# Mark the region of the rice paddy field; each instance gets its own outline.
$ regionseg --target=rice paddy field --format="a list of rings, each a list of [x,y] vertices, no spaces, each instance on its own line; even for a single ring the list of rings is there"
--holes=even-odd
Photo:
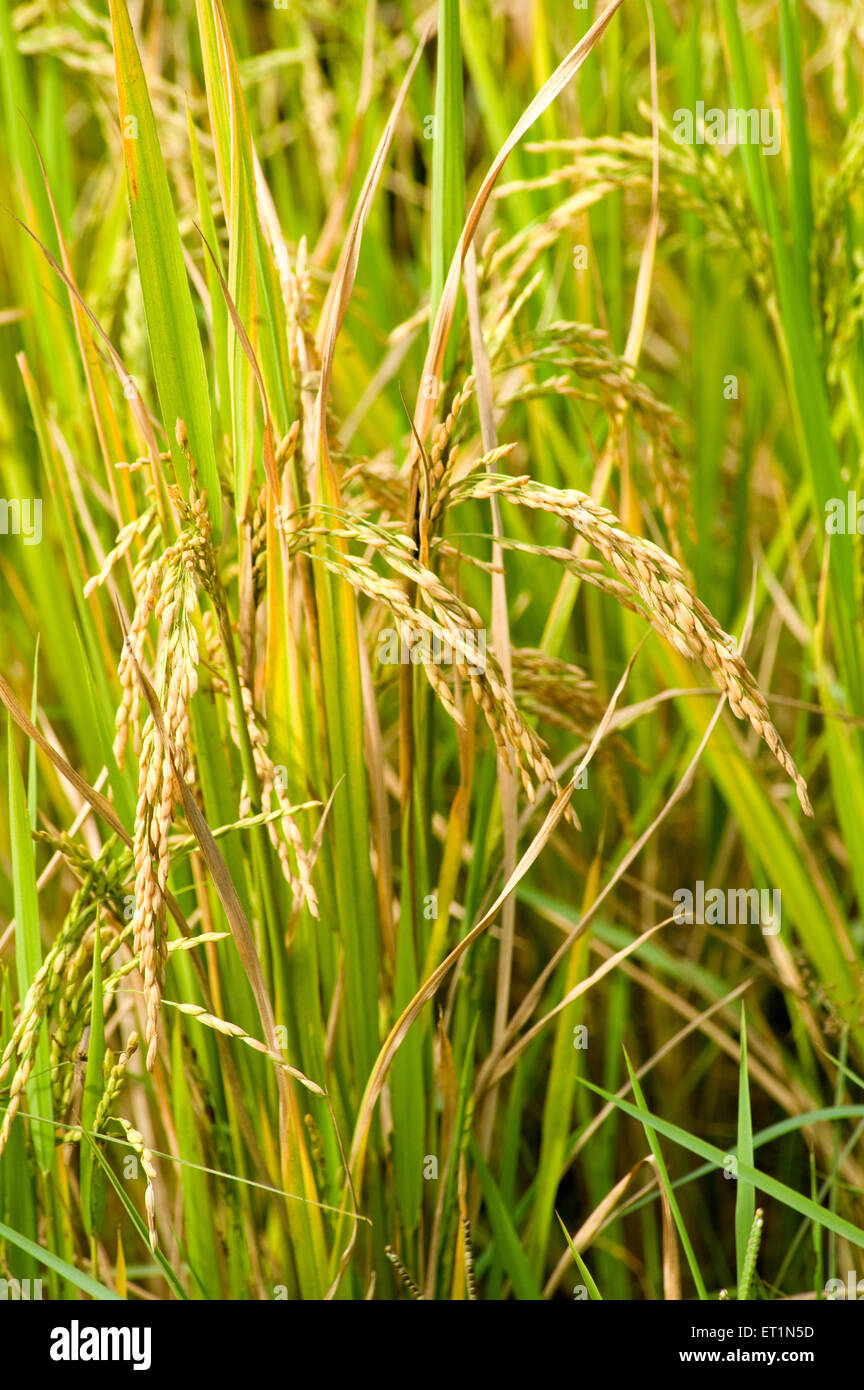
[[[826,1301],[864,1293],[864,636],[861,613],[864,518],[864,11],[855,0],[585,0],[276,0],[0,0],[0,1293],[53,1300]]]

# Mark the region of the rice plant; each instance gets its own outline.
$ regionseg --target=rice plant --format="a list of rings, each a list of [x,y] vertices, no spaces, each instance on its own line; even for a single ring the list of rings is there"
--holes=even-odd
[[[39,1277],[51,1298],[386,1300],[826,1298],[864,1276],[864,639],[860,621],[864,478],[863,17],[807,0],[540,6],[440,0],[438,6],[191,0],[1,4],[0,282],[0,602],[0,694],[7,787],[0,816],[0,1275],[8,1287]]]

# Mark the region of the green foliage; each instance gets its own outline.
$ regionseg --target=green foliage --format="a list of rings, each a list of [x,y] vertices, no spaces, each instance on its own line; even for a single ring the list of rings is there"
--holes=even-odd
[[[864,491],[864,130],[856,20],[799,4],[652,7],[656,65],[645,7],[613,4],[599,17],[440,0],[435,33],[419,32],[429,6],[179,0],[169,7],[17,7],[0,0],[0,612],[0,694],[7,794],[0,802],[0,1265],[18,1278],[44,1274],[52,1297],[498,1299],[569,1298],[574,1274],[592,1299],[782,1297],[820,1290],[826,1277],[864,1266],[864,1014],[864,653],[860,536],[826,529],[826,504]],[[781,150],[676,140],[676,114],[697,106],[782,113]],[[676,920],[674,893],[700,883],[723,893],[778,890],[780,920]]]

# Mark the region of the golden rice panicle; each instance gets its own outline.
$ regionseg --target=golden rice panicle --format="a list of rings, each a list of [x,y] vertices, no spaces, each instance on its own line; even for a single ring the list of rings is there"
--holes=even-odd
[[[804,813],[813,816],[807,788],[770,717],[770,713],[755,679],[738,651],[734,637],[724,631],[701,601],[689,590],[678,562],[651,542],[624,532],[615,516],[579,493],[573,508],[574,523],[644,601],[652,621],[684,657],[701,660],[729,701],[730,707],[738,719],[747,719],[793,782]]]
[[[137,731],[140,696],[135,675],[135,665],[144,660],[144,647],[149,620],[159,596],[163,560],[148,563],[142,557],[133,571],[133,584],[138,598],[129,631],[124,640],[118,671],[122,692],[120,705],[115,720],[115,736],[113,751],[119,767],[124,767],[130,727]],[[141,741],[136,737],[135,746],[137,751]]]
[[[118,534],[114,548],[107,554],[99,573],[88,580],[83,589],[85,598],[106,582],[117,562],[126,555],[136,538],[142,536],[152,522],[155,509],[149,508],[123,528]]]
[[[279,821],[267,821],[267,833],[279,859],[283,874],[297,901],[304,901],[314,918],[319,916],[317,895],[311,880],[312,864],[291,811],[290,800],[279,769],[273,762],[267,750],[267,737],[263,721],[256,710],[251,692],[241,679],[240,684],[245,720],[248,730],[259,787],[262,811],[281,810]],[[254,813],[248,786],[244,778],[241,789],[240,814],[245,817]],[[232,739],[239,746],[233,703],[227,701],[226,708]],[[289,844],[296,859],[297,875],[292,870],[289,852]]]
[[[152,1152],[147,1146],[141,1133],[126,1119],[118,1116],[118,1121],[125,1133],[128,1143],[140,1161],[146,1178],[145,1197],[145,1212],[147,1220],[149,1240],[151,1248],[155,1253],[158,1243],[155,1221],[155,1194],[153,1185],[157,1176]]]
[[[688,588],[679,563],[651,541],[624,531],[616,515],[581,491],[550,488],[525,477],[517,479],[488,475],[465,480],[458,490],[461,496],[507,495],[526,507],[550,511],[570,523],[599,553],[640,600],[651,623],[684,656],[704,663],[738,719],[747,719],[794,783],[801,807],[809,817],[813,814],[805,783],[771,719],[770,712],[754,678],[737,649],[735,639],[721,628],[710,612]]]
[[[34,977],[23,1000],[8,1042],[0,1057],[0,1087],[4,1086],[9,1073],[15,1068],[9,1088],[7,1104],[0,1133],[0,1156],[4,1149],[15,1117],[19,1110],[35,1060],[40,1034],[51,1014],[65,1003],[74,988],[74,973],[70,984],[70,965],[83,945],[88,929],[88,920],[82,908],[87,892],[86,884],[74,896],[62,928]],[[52,1066],[57,1066],[58,1028],[52,1037]]]
[[[164,713],[166,731],[176,752],[177,772],[150,716],[145,725],[139,765],[138,799],[134,834],[135,906],[133,921],[133,948],[140,958],[144,984],[146,1014],[147,1068],[154,1069],[157,1052],[158,1018],[166,958],[165,913],[169,859],[168,839],[175,808],[181,798],[178,776],[191,779],[188,705],[197,688],[198,642],[190,616],[197,600],[195,565],[188,547],[179,542],[163,569],[162,589],[154,608],[160,620],[158,694]]]

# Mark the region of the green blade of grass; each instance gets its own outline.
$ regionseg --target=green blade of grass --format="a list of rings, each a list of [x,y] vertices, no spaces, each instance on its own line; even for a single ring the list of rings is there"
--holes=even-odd
[[[830,1231],[842,1236],[855,1246],[864,1249],[864,1230],[826,1210],[781,1182],[739,1160],[738,1167],[739,1177],[751,1182],[755,1188]],[[682,1147],[722,1169],[726,1155],[720,1149],[690,1134],[678,1126],[606,1092],[601,1088],[580,1077],[581,1082],[599,1095],[608,1103],[614,1105],[633,1118],[671,1139]]]
[[[229,314],[221,289],[216,267],[222,272],[223,268],[216,227],[196,129],[187,103],[187,127],[189,135],[190,153],[202,234],[216,261],[215,266],[209,255],[204,257],[210,306],[215,368],[217,407],[223,431],[227,436],[231,429],[231,393],[228,357],[229,331]]]
[[[573,1107],[577,1066],[584,1054],[574,1049],[573,1034],[574,1024],[583,1022],[584,1000],[577,1000],[573,1007],[562,1012],[556,1026],[543,1115],[543,1129],[537,1173],[536,1195],[532,1216],[532,1241],[531,1246],[532,1268],[537,1279],[542,1279],[551,1222],[559,1183],[565,1167],[565,1157]],[[563,992],[567,994],[588,972],[588,935],[571,950],[563,977]]]
[[[248,129],[234,54],[228,37],[224,11],[217,0],[198,0],[197,10],[209,108],[218,168],[222,202],[229,235],[228,288],[233,304],[254,348],[257,343],[257,303],[254,251],[252,174],[250,166]],[[238,521],[245,517],[252,479],[255,432],[254,405],[254,373],[235,325],[228,322],[228,350],[234,466],[234,495]]]
[[[480,1180],[497,1249],[516,1296],[519,1300],[536,1301],[541,1300],[541,1291],[533,1275],[529,1261],[523,1250],[510,1213],[502,1199],[497,1185],[480,1152],[478,1144],[472,1135],[469,1139],[469,1151]]]
[[[31,1256],[41,1264],[58,1274],[81,1291],[100,1301],[123,1301],[115,1291],[102,1284],[42,1247],[31,1241],[3,1223],[0,1223],[0,1236]]]
[[[190,1272],[193,1280],[193,1296],[212,1300],[221,1298],[220,1262],[217,1253],[212,1204],[206,1173],[202,1172],[203,1156],[193,1109],[186,1062],[183,1051],[183,1026],[176,1026],[173,1039],[174,1106],[178,1146],[181,1154],[191,1165],[185,1171],[183,1185],[183,1203],[184,1225]]]
[[[754,1153],[747,1056],[747,1036],[745,1007],[742,1000],[741,1011],[737,1146],[737,1163],[753,1167]],[[749,1180],[739,1175],[737,1181],[735,1214],[736,1260],[739,1287],[742,1283],[747,1251],[755,1217],[755,1188]]]
[[[795,256],[798,276],[809,276],[810,256],[810,242],[813,226],[813,213],[807,112],[802,73],[799,0],[780,0],[779,9],[781,42],[790,146],[790,184]]]
[[[184,494],[188,494],[190,478],[186,459],[177,441],[175,430],[177,419],[185,421],[189,442],[208,500],[216,541],[221,535],[221,497],[213,440],[208,387],[203,352],[184,266],[182,246],[144,73],[124,0],[110,0],[119,109],[126,165],[130,211],[155,378],[174,468]]]
[[[657,1136],[645,1119],[644,1124],[646,1136],[656,1163],[658,1180],[666,1195],[673,1218],[700,1300],[707,1300],[707,1292],[697,1260],[673,1188]],[[649,1113],[638,1078],[625,1048],[624,1055],[633,1091],[640,1114],[647,1117]]]
[[[37,1174],[27,1152],[25,1133],[22,1126],[13,1123],[0,1167],[0,1219],[14,1219],[21,1235],[35,1244],[38,1236],[39,1216],[37,1209]],[[4,1052],[12,1037],[14,1020],[10,970],[4,966],[0,971],[0,1043]],[[16,1261],[13,1271],[20,1278],[37,1277],[39,1270],[38,1262],[22,1251],[20,1260]]]
[[[439,0],[437,70],[434,124],[432,194],[430,320],[434,322],[448,269],[462,229],[465,211],[463,82],[459,0]],[[452,365],[459,323],[454,320],[445,367]]]
[[[81,1127],[89,1131],[94,1129],[97,1110],[103,1093],[103,1065],[105,1053],[103,997],[102,990],[101,934],[99,914],[97,910],[93,954],[93,974],[91,998],[90,1032],[81,1113]],[[84,1144],[81,1151],[80,1179],[82,1216],[86,1233],[92,1238],[98,1234],[104,1210],[105,1194],[105,1176],[94,1163],[92,1147]]]
[[[569,1248],[588,1292],[591,1301],[603,1301],[601,1293],[588,1268],[574,1244],[560,1215],[556,1212],[560,1224]]]
[[[394,1060],[392,1078],[394,1113],[400,1117],[393,1138],[396,1191],[406,1233],[414,1233],[422,1208],[424,1150],[425,1146],[425,1112],[423,1078],[423,1037],[418,1029],[408,1037]],[[409,914],[404,905],[400,915],[396,963],[394,1007],[398,1012],[408,1005],[418,986],[413,929]],[[441,1154],[438,1159],[443,1169],[447,1156]]]
[[[8,785],[15,917],[15,954],[20,1002],[24,1001],[30,986],[42,964],[37,888],[33,848],[23,778],[16,758],[11,716],[7,713]],[[56,1163],[52,1134],[53,1108],[48,1041],[44,1029],[40,1028],[35,1051],[33,1074],[27,1085],[28,1107],[39,1120],[33,1131],[33,1145],[42,1173],[53,1171]]]

